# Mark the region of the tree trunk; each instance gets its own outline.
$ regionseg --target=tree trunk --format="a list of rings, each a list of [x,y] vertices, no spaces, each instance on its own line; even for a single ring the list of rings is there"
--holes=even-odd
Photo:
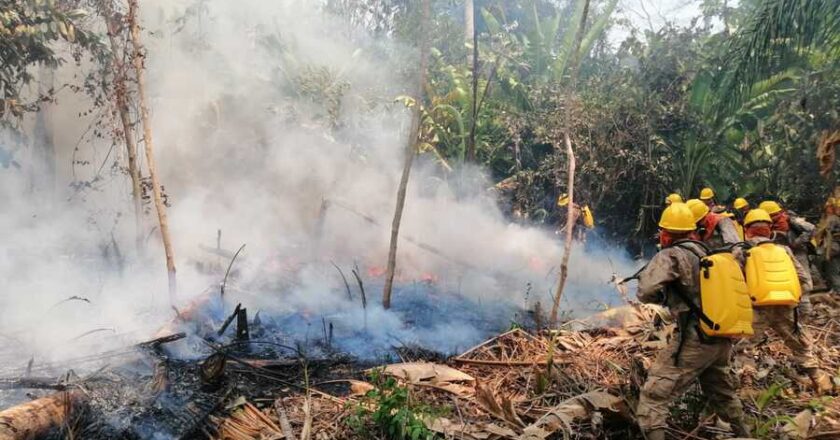
[[[117,108],[123,129],[123,136],[125,141],[128,158],[128,168],[132,186],[132,198],[135,216],[136,238],[136,246],[138,254],[142,251],[144,241],[141,196],[140,172],[137,160],[137,146],[131,123],[127,96],[128,92],[126,78],[127,73],[125,64],[119,55],[125,52],[119,50],[116,37],[121,31],[121,25],[110,7],[110,2],[106,10],[106,16],[108,35],[112,52],[114,68],[114,90]]]
[[[474,0],[465,0],[465,39],[470,45],[472,50],[468,52],[468,64],[470,67],[472,78],[472,88],[470,126],[469,136],[467,142],[466,161],[473,162],[476,158],[476,132],[478,105],[478,44],[477,31],[475,25],[475,13]]]
[[[475,15],[474,0],[464,0],[465,28],[465,32],[464,37],[465,47],[468,48],[472,45],[474,39],[475,29]],[[466,59],[467,66],[470,66],[472,62],[472,51],[467,48]]]
[[[54,94],[55,72],[53,67],[42,64],[38,71],[38,98],[46,97],[51,99],[40,105],[39,110],[35,116],[34,133],[33,164],[31,181],[33,189],[43,194],[46,200],[53,202],[55,198],[56,182],[56,152],[53,134],[53,108],[54,104],[51,100]]]
[[[551,311],[549,324],[551,328],[556,327],[559,305],[568,274],[568,266],[573,240],[573,233],[576,217],[574,210],[574,191],[576,160],[573,147],[570,138],[572,112],[571,108],[578,68],[580,61],[580,47],[585,28],[590,2],[586,0],[577,33],[572,55],[573,56],[568,86],[565,99],[563,136],[568,158],[568,187],[567,192],[569,200],[567,207],[566,230],[563,256],[560,269],[560,275]]]
[[[170,235],[166,210],[161,193],[161,188],[156,168],[152,130],[146,93],[144,69],[144,58],[143,49],[140,39],[140,30],[138,22],[138,0],[129,0],[129,20],[131,40],[134,49],[133,62],[136,73],[141,119],[143,126],[146,158],[152,185],[153,199],[158,216],[161,235],[165,252],[166,264],[168,274],[170,302],[174,303],[177,291],[174,255]]]
[[[383,308],[389,309],[391,304],[391,297],[395,272],[397,243],[399,235],[399,230],[406,197],[407,186],[414,157],[416,153],[420,135],[422,113],[421,109],[423,92],[426,81],[429,47],[427,32],[428,32],[430,11],[430,0],[423,0],[422,8],[421,53],[419,77],[413,110],[411,131],[405,154],[404,165],[398,189],[395,212],[392,224],[386,278],[383,293]]]

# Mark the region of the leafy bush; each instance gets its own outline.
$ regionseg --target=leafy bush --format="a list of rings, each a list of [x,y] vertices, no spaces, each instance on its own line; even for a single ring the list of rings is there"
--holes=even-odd
[[[448,409],[418,403],[412,400],[410,389],[399,385],[393,377],[388,377],[375,370],[370,376],[370,381],[375,387],[366,393],[362,400],[351,408],[352,415],[343,422],[362,438],[385,438],[401,440],[428,440],[437,438],[436,434],[427,427],[424,420],[444,415]]]

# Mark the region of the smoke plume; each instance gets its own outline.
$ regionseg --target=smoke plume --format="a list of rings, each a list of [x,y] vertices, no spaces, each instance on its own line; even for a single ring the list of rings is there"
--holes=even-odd
[[[502,214],[482,170],[462,166],[450,173],[424,154],[411,175],[398,252],[398,283],[392,312],[378,306],[397,187],[411,114],[396,97],[410,93],[418,58],[416,50],[387,39],[376,39],[323,12],[313,1],[154,0],[142,2],[146,61],[158,166],[166,193],[178,266],[179,308],[200,292],[216,292],[234,251],[245,244],[228,280],[232,297],[212,312],[221,320],[239,300],[265,322],[274,322],[291,341],[322,339],[322,321],[335,325],[334,344],[367,358],[401,343],[417,343],[445,353],[463,349],[525,317],[525,310],[539,300],[548,309],[562,247],[551,231],[514,224]],[[8,138],[4,150],[14,151],[21,168],[0,168],[0,274],[5,282],[0,298],[2,351],[21,368],[31,356],[43,362],[76,357],[146,339],[174,316],[166,292],[166,272],[152,205],[145,208],[145,250],[135,250],[133,215],[122,144],[91,135],[88,126],[108,109],[81,116],[93,104],[82,95],[62,91],[51,111],[59,182],[56,191],[34,189],[41,178],[31,158],[38,145],[20,149]],[[632,273],[628,258],[593,239],[585,247],[576,246],[562,309],[580,312],[618,301],[608,281],[613,273]],[[72,63],[56,73],[56,81],[77,81]],[[361,306],[361,292],[352,271],[356,268],[366,290],[367,308]],[[334,264],[342,270],[350,287],[349,294]]]

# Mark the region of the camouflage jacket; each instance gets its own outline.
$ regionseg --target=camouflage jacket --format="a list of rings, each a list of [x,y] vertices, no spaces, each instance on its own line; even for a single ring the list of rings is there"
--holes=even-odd
[[[715,249],[724,247],[731,244],[737,243],[741,241],[734,224],[734,221],[728,217],[722,217],[719,221],[711,238],[705,242],[710,249]]]
[[[654,303],[666,305],[675,314],[689,310],[688,306],[676,295],[669,290],[676,289],[699,305],[700,284],[699,275],[700,268],[698,255],[705,255],[705,250],[695,243],[686,243],[681,246],[672,246],[659,251],[651,260],[639,276],[637,298],[644,303]],[[691,247],[695,252],[681,247]]]
[[[809,242],[813,236],[816,230],[816,226],[792,211],[788,211],[790,229],[787,233],[781,232],[774,232],[773,241],[778,244],[790,247],[796,253],[807,252]]]

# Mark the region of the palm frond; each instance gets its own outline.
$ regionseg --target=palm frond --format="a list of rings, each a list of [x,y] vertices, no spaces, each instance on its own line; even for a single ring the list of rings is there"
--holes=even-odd
[[[558,79],[562,76],[566,66],[571,58],[576,36],[580,25],[581,18],[586,7],[587,0],[576,0],[574,11],[567,23],[568,25],[564,31],[563,40],[558,52],[556,60],[554,64],[554,70],[555,78]]]
[[[840,10],[837,0],[768,0],[761,4],[749,24],[731,40],[727,58],[732,66],[723,83],[723,87],[726,105],[730,110],[740,105],[754,83],[769,76],[792,58],[806,49],[818,46],[831,53],[840,53]]]

